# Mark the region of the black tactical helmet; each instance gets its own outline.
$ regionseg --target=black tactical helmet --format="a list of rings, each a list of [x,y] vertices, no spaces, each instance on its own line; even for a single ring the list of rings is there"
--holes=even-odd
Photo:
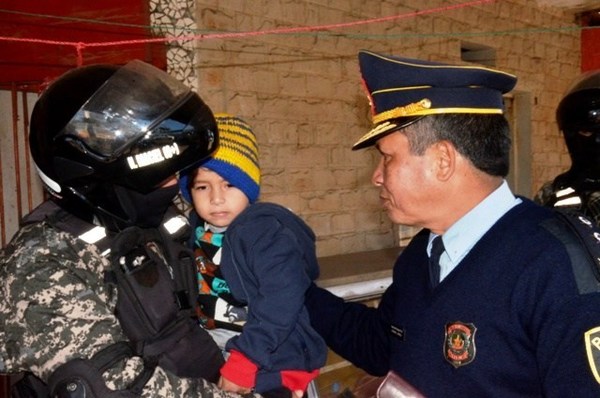
[[[596,179],[600,176],[600,69],[582,74],[572,85],[559,104],[556,114],[557,123],[564,135],[566,144],[572,159],[572,169],[578,171],[591,172]]]
[[[118,192],[124,190],[145,195],[157,189],[165,180],[211,154],[217,145],[217,128],[212,112],[200,98],[188,88],[166,73],[137,59],[121,67],[106,65],[93,65],[76,68],[59,77],[41,95],[32,112],[29,144],[32,156],[44,185],[62,207],[89,221],[96,221],[110,229],[118,229],[132,223]]]

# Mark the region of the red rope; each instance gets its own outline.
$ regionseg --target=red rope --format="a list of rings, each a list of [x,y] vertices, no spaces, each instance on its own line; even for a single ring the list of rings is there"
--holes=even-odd
[[[172,36],[160,38],[130,40],[102,42],[92,42],[88,43],[63,41],[48,40],[33,38],[19,38],[0,36],[0,41],[6,41],[30,43],[63,46],[71,46],[75,48],[77,60],[77,66],[83,65],[83,52],[85,48],[119,46],[123,46],[135,44],[160,43],[161,42],[168,43],[180,41],[217,39],[251,37],[275,34],[287,34],[294,33],[323,31],[369,24],[413,17],[480,5],[497,1],[495,0],[476,0],[468,2],[425,10],[412,12],[393,16],[375,18],[352,22],[314,26],[273,29],[261,31],[239,32],[205,34],[182,36],[176,37]]]

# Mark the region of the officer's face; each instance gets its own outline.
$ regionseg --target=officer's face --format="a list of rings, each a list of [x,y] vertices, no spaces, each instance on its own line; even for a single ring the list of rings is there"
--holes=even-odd
[[[435,154],[431,148],[427,149],[423,155],[416,155],[411,153],[406,136],[400,132],[395,132],[378,140],[376,146],[381,156],[380,160],[373,174],[372,179],[373,184],[380,188],[379,198],[392,222],[399,224],[424,227],[430,225],[431,221],[435,216],[436,204],[439,188],[437,184]]]
[[[218,174],[210,170],[203,168],[199,168],[195,176],[190,191],[195,210],[202,219],[211,224],[218,227],[226,227],[249,205],[249,201],[246,195],[239,189],[232,185]]]

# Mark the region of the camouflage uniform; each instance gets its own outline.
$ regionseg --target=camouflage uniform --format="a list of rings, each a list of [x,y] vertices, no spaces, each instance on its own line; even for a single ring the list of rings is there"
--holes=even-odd
[[[0,373],[11,373],[30,371],[45,382],[58,366],[74,358],[88,358],[103,348],[126,339],[114,314],[117,295],[114,286],[103,283],[103,274],[110,266],[108,259],[103,257],[95,245],[90,245],[65,232],[60,231],[45,222],[27,225],[20,230],[4,250],[0,259],[0,323],[5,326],[0,332]],[[158,367],[142,392],[144,397],[240,397],[236,394],[226,393],[207,381],[200,379],[180,379]],[[143,365],[141,359],[134,357],[105,372],[105,380],[110,388],[123,389],[141,372]]]

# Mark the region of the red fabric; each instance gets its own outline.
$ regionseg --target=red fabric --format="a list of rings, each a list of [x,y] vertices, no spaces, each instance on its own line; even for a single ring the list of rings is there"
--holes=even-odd
[[[292,391],[306,391],[308,384],[319,375],[319,369],[309,372],[305,371],[293,370],[287,370],[281,371],[282,385]]]
[[[220,370],[221,375],[228,380],[242,387],[253,388],[255,385],[256,375],[258,367],[239,351],[232,350],[226,362]]]

